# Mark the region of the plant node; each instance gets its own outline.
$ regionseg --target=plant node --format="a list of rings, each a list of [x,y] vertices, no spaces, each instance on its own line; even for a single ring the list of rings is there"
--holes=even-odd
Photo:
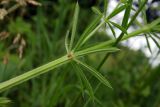
[[[73,59],[74,55],[73,56],[73,52],[69,52],[67,55],[68,59]]]

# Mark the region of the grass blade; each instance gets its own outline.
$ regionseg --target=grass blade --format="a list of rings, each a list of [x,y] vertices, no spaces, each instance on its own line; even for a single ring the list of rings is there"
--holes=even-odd
[[[75,8],[75,10],[74,15],[72,28],[71,39],[70,44],[69,51],[71,51],[75,37],[77,25],[78,19],[79,10],[79,6],[78,1]]]
[[[102,83],[106,86],[112,89],[113,89],[107,79],[103,76],[95,69],[90,66],[89,66],[86,64],[76,59],[75,60],[76,62],[80,64],[85,68],[94,76]]]

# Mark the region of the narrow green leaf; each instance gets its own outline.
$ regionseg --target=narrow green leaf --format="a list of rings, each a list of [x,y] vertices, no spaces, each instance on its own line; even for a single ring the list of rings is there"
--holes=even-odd
[[[74,49],[75,50],[79,48],[81,46],[83,45],[81,44],[85,37],[89,35],[97,26],[97,25],[100,21],[102,17],[103,16],[99,16],[93,21],[92,22],[85,30],[78,41]]]
[[[84,38],[80,45],[81,46],[89,40],[97,31],[100,27],[103,27],[101,26],[105,24],[102,22],[97,26],[97,27]]]
[[[76,72],[76,76],[77,76],[79,81],[80,81],[81,88],[84,93],[84,91],[85,87],[83,83],[83,81],[81,77],[77,71],[76,66],[75,68],[75,63],[74,65],[72,61],[71,63],[72,67]]]
[[[116,34],[111,24],[109,23],[107,23],[114,37],[115,38],[116,38]]]
[[[151,34],[149,34],[151,38],[159,49],[160,49],[160,45],[154,37],[153,38]]]
[[[90,66],[89,66],[86,64],[76,59],[73,59],[79,64],[80,64],[87,69],[88,69],[89,72],[94,76],[101,82],[106,86],[112,89],[111,85],[110,84],[107,79],[103,76],[95,69]]]
[[[144,7],[142,10],[142,19],[144,24],[147,24],[147,16],[146,15],[147,7]],[[142,4],[141,2],[140,4]]]
[[[144,0],[143,4],[142,2],[138,10],[132,17],[130,21],[127,26],[127,29],[130,25],[131,27],[131,25],[135,20],[139,14],[145,6],[147,4],[148,0]]]
[[[80,67],[79,66],[78,64],[74,63],[72,64],[74,64],[74,68],[76,68],[76,71],[84,83],[84,84],[89,92],[89,94],[92,100],[94,100],[94,93],[92,87],[87,78]]]
[[[96,7],[92,7],[92,11],[96,14],[102,16],[103,16],[103,15],[100,10]]]
[[[68,30],[65,37],[65,47],[68,54],[69,51],[69,30]]]
[[[153,35],[158,39],[160,40],[160,36],[159,36],[155,33],[153,31],[152,35]]]
[[[109,21],[109,22],[120,30],[125,34],[127,34],[127,33],[126,29],[119,25],[111,21]]]
[[[136,10],[133,6],[131,9],[132,10],[135,12],[136,12]]]
[[[155,27],[152,29],[154,32],[160,33],[160,25]]]
[[[106,17],[106,16],[108,5],[109,0],[104,0],[104,17]]]
[[[79,10],[79,6],[78,1],[75,8],[75,10],[73,20],[72,31],[70,45],[69,50],[70,52],[73,46],[73,44],[75,37],[76,31],[78,19]]]
[[[107,47],[99,48],[101,47],[95,48],[97,47],[91,48],[93,47],[89,48],[76,52],[75,55],[80,56],[86,55],[87,53],[87,55],[93,53],[102,52],[106,51],[104,52],[115,52],[120,50],[117,48],[111,47]]]
[[[123,5],[119,7],[118,8],[119,4],[113,11],[114,12],[110,12],[112,13],[106,18],[109,19],[110,19],[115,16],[119,13],[123,11],[128,5],[125,4]]]
[[[71,62],[72,67],[75,71],[79,81],[80,81],[81,88],[83,93],[84,93],[85,85],[84,87],[83,80],[80,75],[78,70],[79,70],[74,62]]]
[[[125,28],[127,28],[128,21],[130,16],[130,13],[132,8],[132,4],[133,0],[128,0],[127,3],[128,5],[125,10],[124,15],[122,22],[122,26]]]
[[[152,54],[152,52],[149,41],[147,35],[145,33],[145,36],[148,48],[151,54]]]
[[[144,26],[140,23],[142,22],[139,22],[136,18],[135,20],[135,24],[141,28],[142,27]]]

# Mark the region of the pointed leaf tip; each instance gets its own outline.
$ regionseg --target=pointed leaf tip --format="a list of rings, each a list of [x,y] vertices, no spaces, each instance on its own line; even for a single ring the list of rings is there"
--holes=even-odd
[[[76,62],[80,64],[85,68],[89,70],[88,71],[102,83],[106,86],[112,89],[113,89],[111,85],[106,78],[102,75],[100,74],[102,73],[100,73],[95,69],[88,65],[84,63],[79,60],[75,59]]]
[[[93,5],[92,10],[94,13],[99,15],[102,16],[102,14],[100,10],[96,7],[94,7]]]
[[[71,38],[70,42],[69,51],[71,51],[73,46],[74,41],[76,33],[77,26],[78,20],[79,11],[79,7],[78,3],[76,3],[76,7],[75,8],[73,20],[72,29]]]

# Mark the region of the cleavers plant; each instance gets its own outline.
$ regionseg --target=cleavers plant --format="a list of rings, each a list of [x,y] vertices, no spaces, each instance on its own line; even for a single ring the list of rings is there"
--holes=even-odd
[[[75,9],[72,25],[71,34],[69,29],[68,32],[67,30],[65,41],[66,55],[63,56],[53,61],[34,69],[27,72],[4,82],[0,83],[0,92],[2,92],[8,89],[27,81],[40,75],[48,72],[65,64],[70,63],[72,65],[76,72],[78,77],[84,86],[85,86],[89,93],[90,98],[93,100],[97,101],[99,100],[94,97],[94,92],[90,83],[82,69],[82,67],[86,69],[90,72],[89,73],[95,77],[103,84],[108,87],[112,89],[111,85],[105,77],[99,72],[98,71],[106,60],[110,53],[120,51],[118,50],[121,50],[116,47],[119,42],[123,41],[135,36],[142,34],[147,34],[147,35],[151,33],[156,35],[155,32],[160,31],[158,28],[159,28],[160,19],[158,19],[149,24],[144,25],[142,28],[129,33],[127,30],[132,24],[135,20],[138,15],[142,10],[147,2],[147,0],[144,0],[141,4],[139,8],[132,17],[129,22],[130,14],[130,12],[133,10],[132,5],[133,0],[124,0],[120,2],[112,12],[108,15],[106,15],[107,2],[104,0],[105,2],[105,8],[103,13],[95,7],[91,9],[97,14],[97,18],[87,27],[78,40],[79,41],[75,41],[77,25],[78,25],[79,6],[77,2]],[[87,45],[86,44],[88,40],[92,38],[97,31],[104,25],[108,25],[112,32],[115,37],[115,32],[112,26],[114,26],[120,30],[122,32],[118,38],[110,39],[112,40],[103,41],[98,43]],[[81,57],[85,57],[85,56],[93,53],[97,53],[98,52],[107,52],[107,54],[103,61],[99,64],[98,70],[81,61]],[[122,21],[122,25],[120,25],[110,20],[112,18],[118,14],[123,11],[124,10],[125,10],[124,17]]]

